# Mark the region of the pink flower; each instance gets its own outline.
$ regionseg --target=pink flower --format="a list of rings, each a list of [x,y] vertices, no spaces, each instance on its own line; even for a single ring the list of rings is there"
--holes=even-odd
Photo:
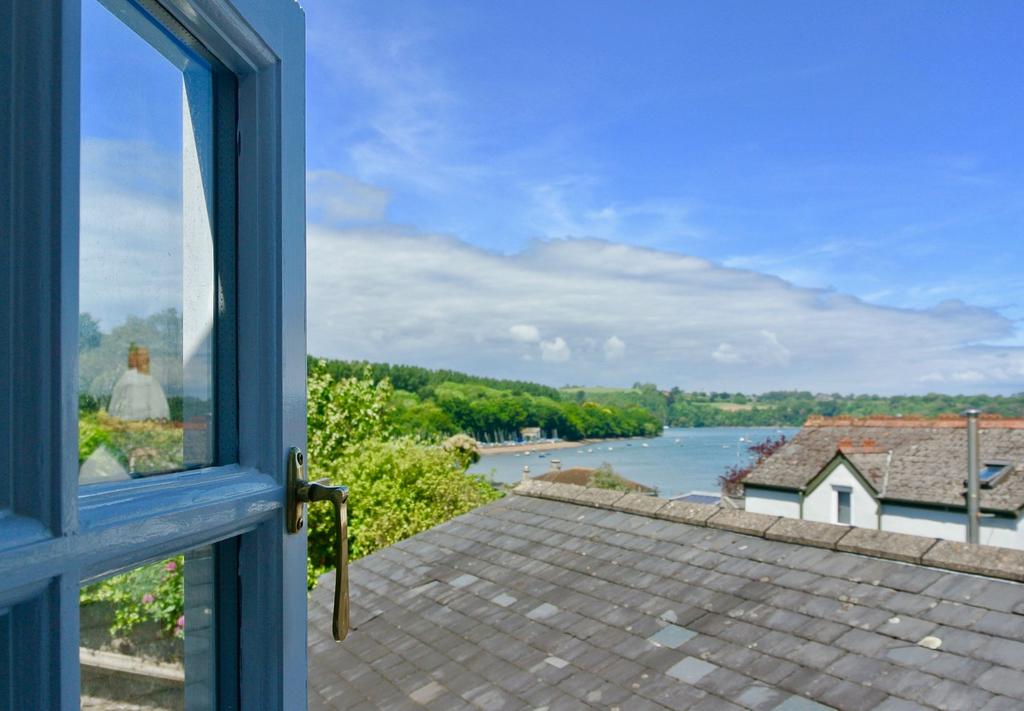
[[[176,625],[177,624],[178,629],[183,629],[185,624],[185,620],[184,615],[183,615],[178,618]]]
[[[168,572],[172,572],[177,569],[177,565],[175,561],[172,560],[167,562],[165,568]]]
[[[155,598],[152,594],[146,593],[148,594],[143,595],[142,600],[143,604],[149,604],[153,603]]]

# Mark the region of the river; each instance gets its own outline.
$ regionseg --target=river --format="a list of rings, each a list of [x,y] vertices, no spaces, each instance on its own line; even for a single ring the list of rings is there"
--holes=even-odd
[[[718,428],[668,428],[657,438],[606,441],[574,448],[542,452],[486,455],[469,471],[482,474],[498,482],[514,483],[522,480],[523,466],[529,466],[531,476],[542,474],[551,469],[550,460],[560,459],[562,469],[577,467],[595,468],[608,461],[620,475],[656,489],[661,497],[670,497],[696,490],[718,492],[717,478],[733,465],[751,461],[748,446],[782,434],[792,437],[799,429],[722,427]]]

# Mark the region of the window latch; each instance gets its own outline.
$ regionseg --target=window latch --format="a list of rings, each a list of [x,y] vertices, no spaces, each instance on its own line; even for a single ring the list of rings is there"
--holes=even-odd
[[[333,638],[340,643],[347,636],[349,629],[348,550],[347,517],[348,488],[344,486],[333,486],[326,484],[327,480],[312,482],[306,480],[304,474],[304,457],[301,450],[292,446],[289,452],[286,494],[286,526],[289,533],[298,533],[304,526],[306,503],[329,502],[333,505],[336,540],[335,579],[333,622]]]

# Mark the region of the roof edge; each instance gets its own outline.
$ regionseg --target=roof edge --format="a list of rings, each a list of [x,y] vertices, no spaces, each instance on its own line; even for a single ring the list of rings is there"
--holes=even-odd
[[[807,546],[852,552],[863,555],[1024,583],[1024,551],[985,545],[974,545],[900,533],[822,523],[720,508],[712,505],[675,501],[644,495],[533,480],[521,482],[514,490],[515,494],[634,514],[676,522],[719,529]]]
[[[966,428],[966,418],[956,415],[947,415],[934,418],[887,416],[873,416],[861,418],[812,416],[807,419],[804,428],[857,427],[905,428],[960,429]],[[992,414],[980,416],[979,425],[982,429],[1024,429],[1024,418],[1006,418]]]

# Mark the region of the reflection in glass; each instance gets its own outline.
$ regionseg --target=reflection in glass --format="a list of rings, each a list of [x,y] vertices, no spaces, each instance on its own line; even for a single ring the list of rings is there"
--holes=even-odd
[[[108,709],[160,711],[212,708],[214,704],[214,560],[212,547],[205,547],[155,563],[145,565],[82,588],[80,596],[80,637],[81,705],[82,709]]]
[[[80,482],[84,484],[139,477],[212,464],[212,333],[214,313],[212,203],[212,76],[210,64],[181,43],[129,0],[82,0],[79,394]]]

